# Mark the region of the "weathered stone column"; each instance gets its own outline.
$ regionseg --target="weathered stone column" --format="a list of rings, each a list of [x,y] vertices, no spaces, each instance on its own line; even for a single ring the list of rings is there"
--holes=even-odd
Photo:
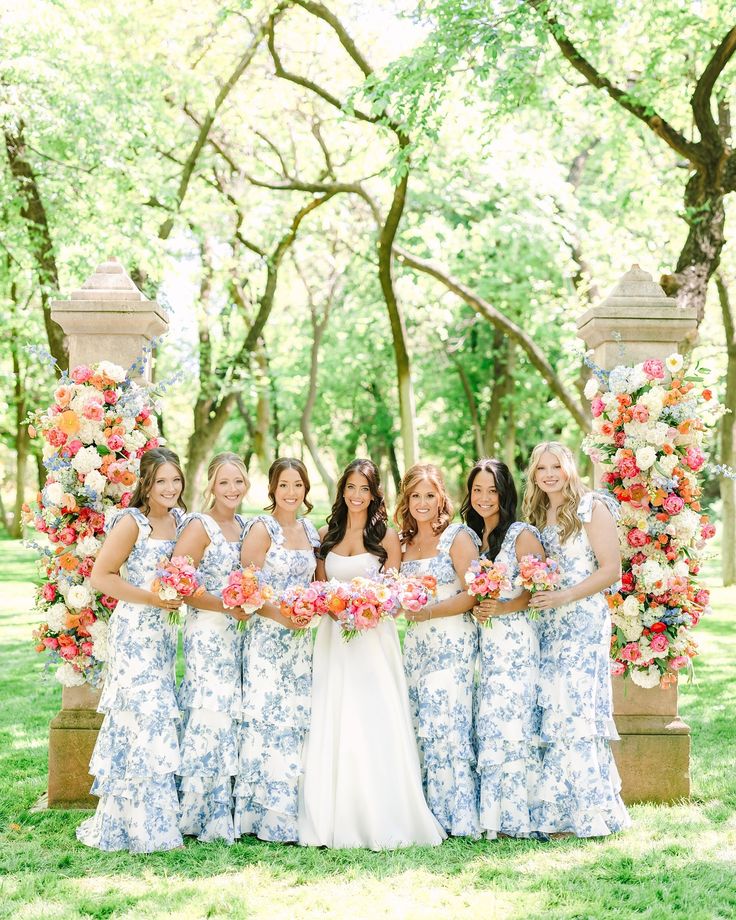
[[[145,345],[155,337],[168,331],[168,323],[159,305],[145,298],[117,260],[112,259],[102,263],[80,289],[72,293],[69,300],[52,302],[52,319],[60,325],[67,338],[71,366],[109,360],[127,369],[141,356]],[[49,740],[48,806],[57,808],[94,807],[97,799],[89,794],[92,780],[87,770],[103,716],[95,711],[101,692],[84,684],[80,687],[62,688],[62,709],[51,722]],[[150,379],[150,361],[146,358],[140,378]]]
[[[622,795],[625,802],[673,802],[690,794],[690,728],[679,718],[677,687],[645,689],[619,677],[613,679],[614,717],[621,741],[613,743],[612,747],[623,784]],[[649,358],[663,358],[693,344],[697,336],[696,308],[678,308],[647,272],[634,265],[620,280],[603,302],[587,310],[578,321],[578,334],[594,352],[594,362],[608,370],[619,364],[634,364]],[[600,483],[601,469],[595,467],[595,482]]]

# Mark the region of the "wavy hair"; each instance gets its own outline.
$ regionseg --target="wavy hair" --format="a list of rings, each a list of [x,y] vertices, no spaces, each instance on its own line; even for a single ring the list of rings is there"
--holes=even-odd
[[[527,521],[540,530],[546,526],[549,503],[548,497],[535,482],[535,476],[543,454],[549,452],[555,456],[567,478],[563,488],[563,500],[557,512],[557,527],[561,543],[580,532],[582,525],[576,513],[579,502],[588,491],[581,479],[572,453],[569,448],[559,442],[552,441],[539,443],[533,450],[526,476],[526,484],[522,510]]]
[[[366,550],[379,558],[383,567],[389,554],[381,544],[388,530],[388,516],[380,483],[380,474],[375,464],[370,459],[356,459],[347,466],[341,476],[336,489],[336,498],[327,521],[328,528],[319,550],[319,558],[325,559],[330,550],[342,541],[347,530],[348,508],[344,497],[344,493],[349,476],[356,471],[366,478],[371,492],[371,499],[367,512],[367,518],[363,533],[363,540]]]
[[[401,481],[394,519],[399,528],[401,544],[411,542],[416,535],[418,530],[417,522],[409,510],[409,499],[412,491],[420,481],[426,479],[433,485],[439,496],[439,507],[437,520],[432,523],[432,529],[435,535],[442,533],[451,522],[454,512],[453,506],[447,491],[442,473],[438,467],[429,463],[412,465],[405,474]]]
[[[244,478],[246,493],[250,487],[250,482],[246,466],[242,459],[233,452],[227,451],[215,455],[209,463],[207,472],[208,478],[207,484],[203,494],[203,501],[207,510],[209,510],[215,505],[215,498],[213,492],[215,483],[219,472],[222,467],[227,464],[235,466],[240,472]]]
[[[517,520],[518,495],[513,477],[507,464],[494,458],[481,458],[475,464],[468,475],[467,490],[460,509],[461,518],[478,536],[482,544],[485,525],[483,517],[472,507],[472,490],[475,479],[482,471],[493,476],[499,499],[499,520],[497,526],[488,534],[488,557],[494,560],[500,550],[509,527]]]
[[[186,512],[187,508],[182,497],[185,489],[185,478],[178,455],[167,447],[156,447],[145,452],[141,458],[139,476],[128,506],[141,509],[145,515],[149,512],[150,508],[148,499],[154,484],[158,470],[163,464],[170,463],[177,469],[182,481],[182,490],[176,504]]]
[[[305,487],[305,493],[303,501],[307,513],[311,512],[313,505],[307,497],[311,487],[307,469],[303,462],[296,458],[278,458],[271,465],[268,472],[268,496],[271,503],[264,509],[272,514],[276,507],[275,494],[281,473],[288,469],[293,469],[298,473]]]

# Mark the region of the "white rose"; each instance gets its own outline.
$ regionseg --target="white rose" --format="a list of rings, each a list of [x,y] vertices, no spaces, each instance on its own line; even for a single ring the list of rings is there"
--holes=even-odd
[[[78,553],[82,556],[95,556],[101,546],[101,542],[93,536],[87,536],[77,542],[77,547]]]
[[[636,463],[641,470],[647,470],[655,463],[657,455],[653,447],[649,446],[645,446],[636,451],[635,455]]]
[[[46,613],[46,621],[50,630],[54,632],[58,632],[65,628],[66,618],[68,611],[66,606],[61,603],[56,603],[49,608]]]
[[[109,628],[107,623],[101,620],[97,620],[88,627],[93,644],[93,654],[96,659],[100,661],[104,661],[108,660],[108,638]]]
[[[79,584],[71,587],[68,591],[66,597],[67,603],[72,607],[79,610],[90,605],[92,601],[92,593],[86,584]]]
[[[682,355],[678,353],[671,353],[665,360],[665,365],[668,371],[673,374],[680,370],[683,366],[684,360]]]
[[[56,482],[47,483],[43,490],[42,496],[44,504],[57,506],[61,505],[64,493],[64,491],[60,483]]]
[[[584,395],[586,399],[591,400],[595,397],[599,390],[599,382],[595,377],[591,377],[587,382],[584,389]]]
[[[108,377],[117,383],[119,383],[125,380],[126,374],[125,370],[120,366],[111,362],[101,361],[96,366],[97,373]]]
[[[108,479],[96,470],[92,470],[84,477],[84,485],[92,490],[99,495],[103,494],[108,483]]]
[[[58,666],[55,676],[59,683],[66,687],[81,686],[86,682],[84,676],[78,671],[68,662],[64,662]]]
[[[175,588],[167,585],[162,585],[157,592],[159,597],[163,600],[173,600],[177,598],[178,594]]]
[[[72,466],[79,474],[84,475],[100,467],[102,463],[102,458],[95,447],[84,447],[76,454],[71,463]]]
[[[638,618],[640,613],[640,603],[634,595],[628,595],[624,601],[622,608],[624,616],[628,619]]]
[[[660,673],[659,668],[655,665],[651,665],[646,669],[642,669],[634,667],[630,669],[630,675],[633,682],[638,686],[650,689],[659,685],[660,681]]]
[[[140,430],[133,430],[124,436],[125,447],[130,451],[135,451],[141,447],[143,447],[148,439]]]

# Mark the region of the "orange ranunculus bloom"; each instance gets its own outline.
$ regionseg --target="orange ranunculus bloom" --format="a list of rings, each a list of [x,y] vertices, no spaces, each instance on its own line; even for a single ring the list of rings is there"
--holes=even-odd
[[[71,553],[65,552],[58,557],[57,561],[60,567],[67,571],[71,572],[76,571],[78,564],[78,559]]]
[[[112,435],[117,435],[121,437],[124,437],[126,433],[125,427],[121,425],[117,424],[112,428]]]
[[[327,605],[329,610],[334,613],[338,613],[346,609],[347,605],[347,601],[342,598],[339,595],[335,594],[330,597]]]
[[[79,625],[79,615],[71,612],[68,612],[66,616],[66,629],[76,629]]]
[[[56,424],[59,429],[68,436],[75,434],[80,430],[80,423],[78,415],[73,410],[67,410],[57,416]]]
[[[136,480],[134,474],[129,470],[125,470],[120,478],[121,483],[125,486],[130,486],[134,484]]]
[[[693,501],[690,506],[694,511],[699,512],[702,510],[701,502],[697,501]]]
[[[662,448],[663,452],[667,455],[671,455],[674,451],[674,448],[669,443],[665,443]]]
[[[681,434],[685,434],[689,432],[691,427],[691,420],[686,419],[677,426],[678,430]]]

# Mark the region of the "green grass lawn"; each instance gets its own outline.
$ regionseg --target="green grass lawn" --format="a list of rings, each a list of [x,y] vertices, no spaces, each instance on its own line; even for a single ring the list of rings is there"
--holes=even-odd
[[[693,730],[693,799],[672,807],[638,806],[631,809],[634,828],[616,838],[599,841],[560,840],[546,844],[525,841],[473,842],[452,839],[438,849],[417,848],[391,853],[317,850],[267,844],[248,839],[232,847],[188,841],[185,851],[145,856],[100,853],[78,844],[73,830],[86,812],[29,811],[46,786],[48,724],[60,704],[60,688],[53,680],[43,681],[43,663],[30,642],[33,557],[17,543],[0,544],[0,918],[137,918],[141,917],[214,918],[460,918],[524,920],[528,918],[628,918],[710,920],[736,917],[736,692],[733,663],[736,652],[736,592],[714,589],[715,613],[697,629],[702,655],[697,661],[697,682],[681,689],[681,711]]]

